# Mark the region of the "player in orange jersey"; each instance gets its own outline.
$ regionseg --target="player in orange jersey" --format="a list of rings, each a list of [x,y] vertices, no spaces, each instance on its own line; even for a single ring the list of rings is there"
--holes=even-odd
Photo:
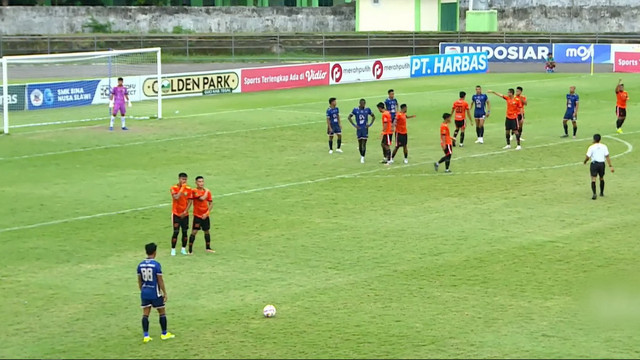
[[[380,162],[388,165],[392,163],[390,146],[392,142],[394,129],[393,130],[394,125],[390,111],[385,110],[385,104],[381,102],[376,105],[378,109],[382,114],[382,124],[381,143],[384,159]]]
[[[407,115],[407,105],[403,103],[400,107],[400,111],[396,115],[395,119],[396,125],[396,145],[393,151],[392,156],[392,161],[400,147],[403,147],[404,155],[404,163],[407,164],[408,162],[408,149],[407,145],[408,141],[407,126],[407,119],[416,117],[416,115]]]
[[[182,247],[181,254],[186,255],[187,236],[189,221],[189,210],[192,204],[192,190],[187,184],[187,173],[180,173],[178,183],[170,188],[170,193],[172,197],[172,213],[173,233],[171,241],[171,255],[174,256],[176,255],[175,247],[176,249],[177,239],[180,229],[182,229]]]
[[[528,104],[527,99],[527,97],[522,94],[523,90],[523,88],[519,86],[517,86],[515,94],[515,98],[519,99],[522,105],[522,112],[521,114],[518,118],[518,132],[520,135],[520,141],[525,141],[522,137],[523,124],[525,120],[525,108]]]
[[[467,93],[461,90],[459,94],[460,98],[454,102],[452,108],[452,112],[454,115],[456,129],[454,132],[453,138],[457,138],[459,131],[461,131],[459,146],[464,147],[465,130],[467,122],[467,118],[472,119],[469,105],[465,99]]]
[[[449,168],[452,154],[453,143],[453,139],[450,135],[449,125],[448,125],[451,121],[451,114],[447,113],[442,114],[443,121],[440,127],[440,137],[441,147],[445,154],[439,161],[434,163],[434,170],[438,172],[439,164],[445,162],[445,173],[450,173],[451,172]]]
[[[511,143],[510,136],[512,131],[516,134],[517,144],[516,151],[521,149],[520,139],[520,135],[518,131],[518,116],[522,114],[522,103],[514,97],[515,91],[512,87],[508,91],[508,95],[504,95],[496,92],[490,89],[488,92],[496,95],[506,100],[507,104],[506,116],[505,125],[505,133],[507,145],[503,149],[511,149]]]
[[[622,80],[620,78],[615,90],[617,99],[616,108],[616,112],[617,118],[616,125],[617,131],[620,135],[623,133],[621,128],[626,118],[626,108],[627,102],[629,98],[628,93],[624,89],[624,84],[621,84]]]
[[[210,229],[211,225],[210,220],[210,212],[213,206],[212,197],[210,190],[204,187],[204,178],[201,176],[196,176],[196,188],[192,190],[192,194],[191,198],[193,202],[193,216],[192,231],[189,240],[189,248],[188,252],[191,256],[193,253],[193,246],[197,234],[200,229],[204,232],[206,251],[211,253],[215,252],[211,247]]]

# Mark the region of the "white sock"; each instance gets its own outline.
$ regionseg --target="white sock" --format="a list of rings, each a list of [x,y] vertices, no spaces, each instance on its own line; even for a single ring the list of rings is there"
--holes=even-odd
[[[115,116],[112,116],[110,122],[110,127],[113,127],[115,118]]]
[[[122,127],[125,127],[125,117],[123,116],[122,115],[121,120]]]

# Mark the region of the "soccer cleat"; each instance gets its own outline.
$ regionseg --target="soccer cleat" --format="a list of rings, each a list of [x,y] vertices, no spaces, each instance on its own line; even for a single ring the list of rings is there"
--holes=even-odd
[[[465,144],[461,143],[460,142],[459,147],[463,148],[461,147],[464,147],[464,145]]]
[[[520,138],[520,141],[525,141],[525,139],[524,138]]]
[[[511,149],[511,145],[507,145],[502,148],[504,149]]]
[[[333,154],[333,150],[329,150],[329,154]]]
[[[451,170],[450,169],[446,169],[445,172],[446,173],[451,173]]]
[[[439,166],[438,162],[434,162],[434,169],[437,173]]]
[[[161,334],[161,339],[164,340],[175,338],[175,335],[169,332],[165,333],[167,334]]]
[[[209,249],[204,250],[209,253],[215,253],[215,250],[209,248]]]
[[[574,134],[573,137],[573,139],[576,139],[577,138]],[[521,138],[521,140],[522,140],[522,139]]]
[[[404,160],[404,164],[408,164],[408,160],[406,157]]]
[[[594,193],[592,196],[592,200],[596,200],[597,199],[597,195]]]
[[[360,163],[364,164],[365,162],[365,158],[363,157],[361,157]]]
[[[187,255],[187,253],[186,249],[182,248],[184,249],[181,249],[181,254],[183,255]]]
[[[480,138],[479,139],[479,143],[482,144],[484,143],[484,141],[482,137]]]
[[[153,340],[151,337],[147,336],[146,335],[143,339],[143,343],[147,343]]]
[[[600,197],[604,197],[604,194],[602,193],[599,194]]]
[[[567,134],[565,134],[560,137],[562,138],[566,138],[570,135]]]
[[[393,164],[394,162],[393,158],[392,160],[391,158],[388,162],[389,164]]]
[[[125,131],[128,130],[129,130],[126,126],[121,128],[121,129]]]
[[[522,149],[520,145],[516,146],[515,150],[521,150]]]
[[[109,127],[109,131],[113,131],[113,127]]]
[[[342,153],[344,152],[339,148],[335,150],[337,151],[335,152]]]
[[[615,131],[619,134],[623,134],[623,132],[621,128],[619,128]]]
[[[189,256],[193,256],[194,255],[193,251],[191,251],[186,254]]]
[[[385,159],[383,159],[383,161],[382,159],[380,163],[382,164],[386,164],[388,161]]]
[[[175,249],[171,249],[171,256],[175,256],[176,254],[176,253]]]
[[[452,140],[452,146],[455,147],[456,145],[456,140],[454,137]]]

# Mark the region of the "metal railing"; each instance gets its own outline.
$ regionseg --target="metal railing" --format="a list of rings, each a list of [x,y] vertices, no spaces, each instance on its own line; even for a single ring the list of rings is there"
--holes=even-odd
[[[640,35],[623,33],[615,34],[506,33],[472,33],[450,32],[448,33],[361,33],[339,34],[326,33],[248,34],[102,34],[23,36],[0,36],[0,56],[35,54],[47,54],[116,49],[127,49],[151,47],[161,47],[164,55],[170,61],[204,61],[208,60],[240,62],[245,61],[303,61],[313,60],[363,58],[438,53],[439,42],[492,43],[640,43]]]

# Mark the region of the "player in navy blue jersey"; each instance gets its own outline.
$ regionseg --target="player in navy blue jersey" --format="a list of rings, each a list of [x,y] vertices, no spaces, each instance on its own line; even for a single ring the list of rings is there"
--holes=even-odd
[[[157,247],[156,243],[148,243],[145,247],[147,258],[140,263],[137,268],[138,284],[141,294],[141,306],[143,310],[142,324],[144,337],[142,342],[146,343],[152,340],[149,334],[149,315],[152,307],[157,309],[159,314],[159,320],[162,330],[161,339],[164,340],[170,339],[175,337],[175,335],[167,331],[167,322],[165,308],[165,304],[167,300],[167,293],[164,282],[160,263],[155,260]]]
[[[359,103],[359,107],[354,108],[351,113],[348,117],[349,122],[357,129],[356,133],[358,138],[359,150],[361,157],[361,163],[365,163],[366,145],[368,137],[368,128],[372,126],[375,120],[375,116],[372,112],[370,108],[366,107],[366,99],[360,99]],[[356,123],[354,123],[352,119],[355,115]],[[368,119],[371,115],[371,121],[369,124]]]
[[[388,97],[384,102],[386,110],[390,112],[392,121],[396,122],[395,121],[395,116],[397,112],[398,108],[398,101],[399,100],[395,99],[395,94],[393,89],[389,89],[388,92]]]
[[[472,96],[472,102],[471,106],[474,110],[474,116],[476,125],[476,129],[477,139],[475,143],[483,144],[484,130],[484,125],[485,119],[490,116],[490,102],[487,95],[482,93],[482,89],[479,84],[476,88],[476,94]]]
[[[579,95],[575,92],[576,88],[575,86],[570,86],[569,92],[566,96],[566,106],[565,113],[563,118],[563,122],[564,134],[562,137],[568,137],[568,127],[567,122],[572,120],[573,130],[573,138],[576,138],[577,128],[577,120],[579,105]]]
[[[342,137],[341,133],[342,129],[339,112],[339,109],[336,105],[336,98],[331,97],[329,100],[330,107],[326,110],[327,129],[327,133],[329,137],[329,154],[333,154],[333,139],[334,135],[337,135],[337,147],[336,152],[342,153],[341,147]]]

